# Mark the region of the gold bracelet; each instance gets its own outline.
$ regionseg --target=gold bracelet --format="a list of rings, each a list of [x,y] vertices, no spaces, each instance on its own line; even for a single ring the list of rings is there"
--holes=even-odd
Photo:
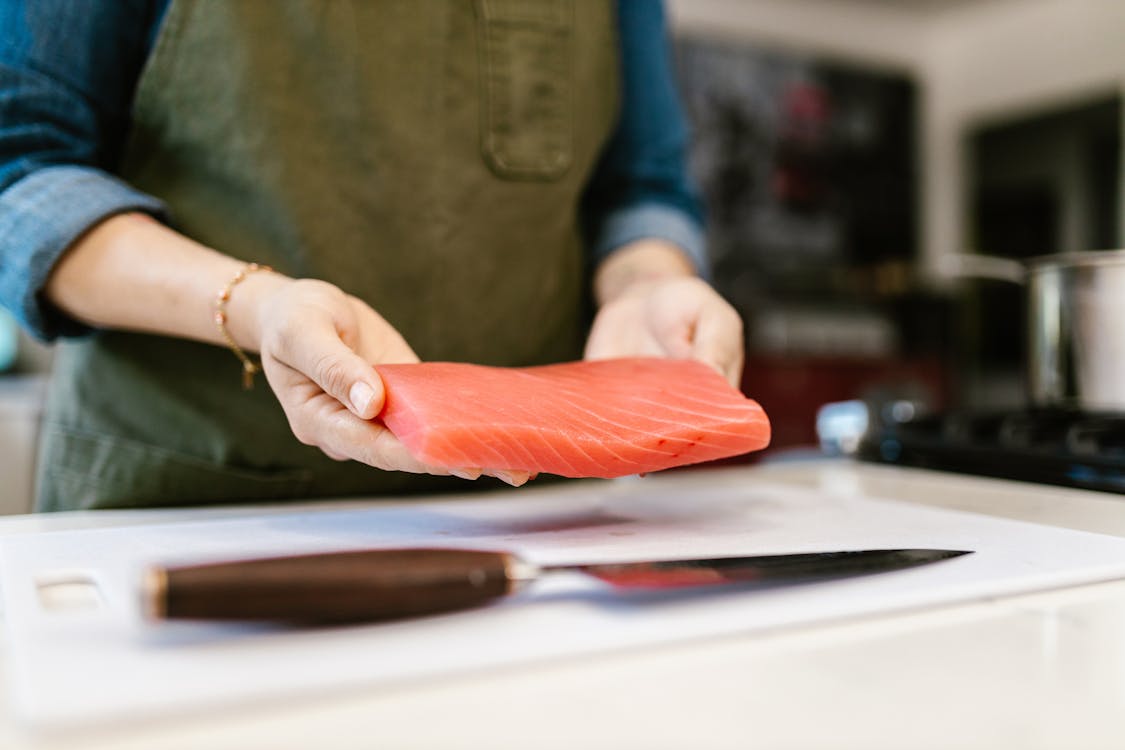
[[[228,319],[226,309],[233,288],[246,279],[249,274],[259,271],[272,272],[271,266],[254,263],[248,263],[234,276],[218,294],[215,300],[215,310],[213,319],[226,343],[243,365],[243,390],[250,390],[253,386],[253,378],[256,373],[261,371],[261,366],[250,358],[235,341],[229,331],[226,324]]]

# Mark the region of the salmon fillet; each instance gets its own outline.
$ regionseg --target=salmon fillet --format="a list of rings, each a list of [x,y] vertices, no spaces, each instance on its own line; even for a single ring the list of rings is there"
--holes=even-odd
[[[480,468],[548,473],[569,477],[617,477],[734,456],[768,446],[771,426],[762,408],[733,388],[715,370],[695,361],[634,358],[570,363],[528,368],[502,368],[443,362],[375,366],[386,387],[386,402],[379,417],[416,458],[429,464],[449,468]]]

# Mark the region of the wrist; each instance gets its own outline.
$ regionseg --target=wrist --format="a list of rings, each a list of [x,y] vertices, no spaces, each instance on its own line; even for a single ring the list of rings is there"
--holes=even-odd
[[[269,319],[269,311],[270,304],[277,294],[293,283],[293,279],[273,270],[260,269],[247,275],[241,281],[230,288],[230,293],[226,305],[226,322],[227,330],[240,348],[252,352],[260,352],[265,329]],[[230,274],[230,280],[248,265],[240,262]]]
[[[595,272],[593,282],[595,301],[599,307],[604,305],[640,286],[667,279],[697,276],[694,264],[687,254],[677,246],[666,241],[654,239],[645,239],[633,242],[618,249],[600,263]]]

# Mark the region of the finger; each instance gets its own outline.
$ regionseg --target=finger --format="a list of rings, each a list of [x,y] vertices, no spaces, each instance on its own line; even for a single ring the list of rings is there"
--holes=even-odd
[[[527,483],[530,478],[530,472],[521,470],[486,470],[484,474],[497,478],[514,487],[519,487]]]
[[[349,302],[359,323],[358,341],[354,342],[344,339],[347,344],[368,361],[389,364],[417,363],[420,359],[399,332],[377,314],[365,302],[350,296]],[[376,324],[370,323],[371,319],[376,320]],[[365,319],[370,322],[364,324]]]
[[[587,360],[595,360],[631,356],[668,356],[668,351],[660,336],[654,331],[644,312],[643,307],[623,305],[611,305],[601,310],[596,317],[589,334],[583,356]]]
[[[692,357],[715,367],[734,387],[739,387],[743,363],[743,330],[741,320],[731,307],[724,303],[712,306],[705,310],[698,320],[692,345]]]
[[[355,460],[380,469],[443,475],[450,474],[448,468],[429,465],[414,458],[403,444],[382,423],[359,418],[301,373],[276,360],[265,361],[266,372],[297,440],[304,444],[317,447],[331,457]]]
[[[319,432],[320,446],[323,451],[341,455],[379,469],[424,474],[447,475],[451,473],[449,469],[424,463],[415,458],[401,442],[386,428],[379,423],[358,418],[349,411],[339,409],[329,419],[321,420],[322,428]]]
[[[329,319],[311,322],[303,328],[300,336],[286,337],[273,353],[282,363],[310,379],[322,390],[362,419],[372,419],[381,411],[385,396],[384,386],[373,366],[346,345]]]
[[[583,356],[584,360],[596,360],[610,358],[616,355],[614,350],[621,347],[614,347],[613,336],[614,321],[609,318],[610,313],[603,310],[596,317],[587,338]]]

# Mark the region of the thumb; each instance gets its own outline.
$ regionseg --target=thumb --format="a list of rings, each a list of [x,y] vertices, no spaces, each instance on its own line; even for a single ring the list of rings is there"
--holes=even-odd
[[[374,419],[382,409],[385,397],[384,385],[374,368],[337,339],[337,344],[331,347],[331,351],[321,356],[308,374],[321,389],[339,401],[360,419]]]
[[[306,331],[284,354],[283,361],[313,381],[325,392],[337,400],[358,417],[365,420],[374,418],[382,409],[385,396],[384,385],[374,367],[345,344],[332,325]]]
[[[710,365],[717,370],[735,387],[739,386],[743,364],[743,332],[741,320],[735,312],[724,304],[708,310],[707,314],[701,315],[696,327],[692,344],[692,357]]]

